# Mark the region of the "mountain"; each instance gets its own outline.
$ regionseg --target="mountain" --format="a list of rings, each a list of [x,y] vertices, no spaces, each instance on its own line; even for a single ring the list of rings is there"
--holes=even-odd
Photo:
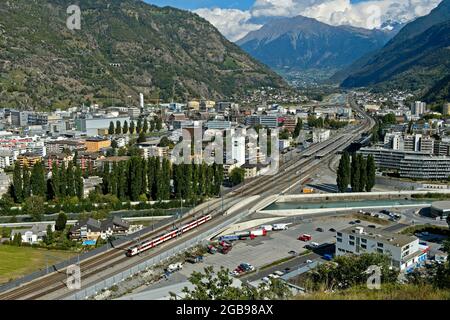
[[[150,5],[138,0],[16,0],[0,2],[0,105],[4,107],[65,108],[89,101],[106,104],[125,102],[130,96],[136,101],[140,91],[148,97],[159,97],[164,100],[203,98],[219,99],[229,97],[260,86],[285,87],[286,83],[276,74],[241,50],[238,46],[228,41],[209,22],[190,12],[167,7],[162,8]],[[81,8],[81,30],[69,30],[66,25],[68,6],[78,2]]]
[[[370,30],[348,26],[332,26],[318,21],[314,19],[301,16],[290,18],[281,18],[270,21],[259,30],[251,32],[236,43],[254,57],[275,69],[312,69],[341,68],[348,65],[365,54],[381,47],[391,38],[391,32],[378,30]]]
[[[352,71],[342,83],[342,87],[352,87],[375,86],[382,88],[397,88],[427,91],[431,90],[429,96],[440,96],[439,88],[448,88],[448,76],[450,72],[450,0],[445,0],[428,15],[417,19],[407,25],[381,49],[351,66]]]

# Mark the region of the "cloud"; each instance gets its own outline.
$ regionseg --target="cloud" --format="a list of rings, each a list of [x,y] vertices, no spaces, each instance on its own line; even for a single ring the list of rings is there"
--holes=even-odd
[[[381,27],[383,23],[391,21],[405,23],[428,13],[443,0],[369,0],[353,3],[349,0],[255,0],[254,4],[250,10],[246,11],[235,9],[199,9],[194,11],[212,23],[231,41],[235,41],[241,38],[251,31],[259,29],[262,25],[254,21],[262,22],[265,18],[278,17],[291,17],[299,15],[307,16],[332,25],[349,25],[371,29]]]
[[[352,4],[350,0],[257,0],[251,10],[251,14],[255,17],[268,16],[281,16],[290,17],[298,15],[304,15],[332,25],[338,25],[347,24],[360,27],[369,28],[379,28],[386,21],[408,22],[419,16],[426,15],[443,0],[370,0]]]
[[[232,41],[236,41],[240,39],[250,32],[258,29],[262,27],[262,25],[249,22],[252,17],[249,11],[244,11],[236,9],[226,9],[216,8],[212,9],[202,8],[193,11],[207,20],[211,23],[226,37]]]

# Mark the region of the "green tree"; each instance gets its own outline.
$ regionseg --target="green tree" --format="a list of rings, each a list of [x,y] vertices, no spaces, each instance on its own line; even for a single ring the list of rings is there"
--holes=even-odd
[[[66,174],[67,191],[66,191],[68,196],[72,197],[76,195],[75,179],[74,174],[73,165],[70,161],[67,167]]]
[[[118,119],[116,122],[115,134],[118,135],[122,134],[121,122]]]
[[[13,237],[13,245],[20,246],[21,246],[22,242],[22,237],[20,233],[15,233]]]
[[[165,136],[163,137],[162,137],[158,145],[160,147],[166,147],[170,146],[171,142],[169,138]]]
[[[141,133],[142,129],[142,120],[139,118],[137,122],[136,133],[139,134]]]
[[[23,195],[24,199],[25,199],[30,196],[31,196],[31,182],[30,171],[28,167],[28,166],[25,165],[23,168],[22,172],[23,182]]]
[[[135,125],[134,121],[131,121],[129,131],[132,136],[135,132]]]
[[[109,127],[108,131],[109,135],[113,135],[115,133],[115,129],[113,121],[111,121]]]
[[[183,300],[197,300],[199,301],[212,300],[216,301],[219,300],[285,300],[289,299],[292,295],[289,288],[285,283],[278,279],[272,281],[269,286],[262,284],[257,288],[252,287],[246,284],[239,287],[233,285],[233,280],[230,276],[228,270],[221,267],[219,271],[215,272],[212,266],[204,268],[204,273],[194,271],[189,278],[190,283],[195,287],[191,290],[186,287],[181,291],[185,294]],[[176,299],[177,296],[171,292],[170,294],[172,299]]]
[[[40,196],[37,196],[33,195],[25,200],[24,204],[22,209],[25,214],[30,215],[33,221],[37,222],[42,220],[42,216],[46,209],[44,198]]]
[[[40,196],[42,197],[46,195],[46,186],[47,186],[44,167],[41,161],[39,161],[33,166],[31,174],[31,190],[33,195],[36,196]]]
[[[128,186],[130,198],[133,202],[139,200],[139,196],[141,195],[142,183],[142,177],[143,173],[142,166],[142,161],[140,157],[133,157],[130,159],[129,172],[129,177],[128,182],[129,186]]]
[[[22,171],[18,161],[16,162],[14,166],[13,176],[12,195],[16,203],[21,203],[23,200],[23,186]]]
[[[355,153],[352,157],[351,166],[351,183],[352,191],[357,193],[359,189],[360,191],[360,174],[361,172],[360,167],[360,163],[357,155]]]
[[[54,240],[54,236],[53,231],[51,225],[47,225],[46,234],[44,240],[44,241],[46,245],[49,245],[53,244]]]
[[[123,132],[123,134],[128,134],[129,129],[128,122],[126,121],[124,121]]]
[[[158,117],[157,117],[155,121],[155,128],[157,131],[161,131],[162,129],[162,119]]]
[[[139,134],[137,142],[139,143],[143,143],[146,142],[146,137],[144,131],[142,130]]]
[[[364,157],[360,154],[358,154],[358,159],[360,167],[360,179],[359,188],[358,192],[364,192],[366,188],[367,182],[367,162]]]
[[[309,275],[310,280],[312,280],[313,289],[317,289],[325,287],[329,290],[343,290],[358,285],[366,284],[369,276],[368,271],[369,267],[373,266],[377,266],[381,268],[381,283],[395,283],[397,280],[399,272],[395,269],[391,269],[391,259],[389,256],[376,253],[364,253],[360,255],[348,255],[335,257],[333,262],[324,263],[312,270]]]
[[[75,167],[74,176],[74,184],[76,195],[79,199],[83,199],[84,195],[84,180],[82,175],[82,171],[80,167],[78,166]]]
[[[350,182],[350,175],[351,171],[350,166],[350,157],[348,153],[344,152],[342,157],[341,157],[337,173],[337,181],[338,191],[342,193],[347,191],[348,186]]]
[[[150,122],[150,132],[154,132],[155,130],[155,122],[156,121],[152,120]]]
[[[67,219],[67,215],[63,212],[59,213],[59,214],[55,223],[55,230],[58,231],[63,231],[66,227]]]
[[[382,120],[383,124],[396,124],[397,122],[395,115],[396,114],[390,113],[383,116]]]
[[[50,185],[51,187],[51,192],[57,199],[60,195],[60,174],[59,169],[55,161],[52,164],[52,173]]]
[[[293,138],[297,138],[300,134],[301,131],[303,127],[303,123],[301,119],[298,119],[296,126],[293,133]]]
[[[149,129],[149,127],[147,119],[144,119],[143,128],[144,129],[142,129],[144,133],[147,133]]]
[[[376,171],[376,166],[375,161],[373,155],[369,155],[367,159],[367,174],[366,191],[370,193],[375,185]]]
[[[245,169],[241,168],[235,168],[231,171],[230,175],[230,179],[233,186],[241,184],[245,179]]]
[[[66,167],[64,161],[61,165],[59,174],[60,182],[60,193],[59,191],[60,196],[64,198],[67,194],[67,178],[66,180],[67,174]]]

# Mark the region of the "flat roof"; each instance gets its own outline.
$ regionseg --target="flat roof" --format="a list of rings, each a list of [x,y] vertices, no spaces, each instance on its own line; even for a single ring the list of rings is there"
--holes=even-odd
[[[402,247],[418,239],[412,235],[411,236],[389,232],[389,231],[378,229],[365,228],[361,226],[352,226],[341,231],[344,233],[357,235],[361,237],[377,241],[399,247]],[[360,234],[358,228],[363,228],[363,232]]]
[[[438,210],[446,211],[450,211],[450,201],[437,201],[432,203],[432,208]]]

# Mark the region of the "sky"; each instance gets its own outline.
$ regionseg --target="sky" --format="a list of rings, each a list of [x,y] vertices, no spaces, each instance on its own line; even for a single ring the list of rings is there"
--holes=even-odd
[[[144,0],[148,2],[160,6],[171,6],[192,11],[198,14],[213,24],[225,36],[232,41],[236,41],[242,38],[251,31],[258,30],[265,23],[271,19],[278,17],[291,17],[299,15],[307,16],[332,25],[341,25],[345,24],[370,29],[383,27],[392,22],[406,23],[420,16],[426,15],[443,0]]]

